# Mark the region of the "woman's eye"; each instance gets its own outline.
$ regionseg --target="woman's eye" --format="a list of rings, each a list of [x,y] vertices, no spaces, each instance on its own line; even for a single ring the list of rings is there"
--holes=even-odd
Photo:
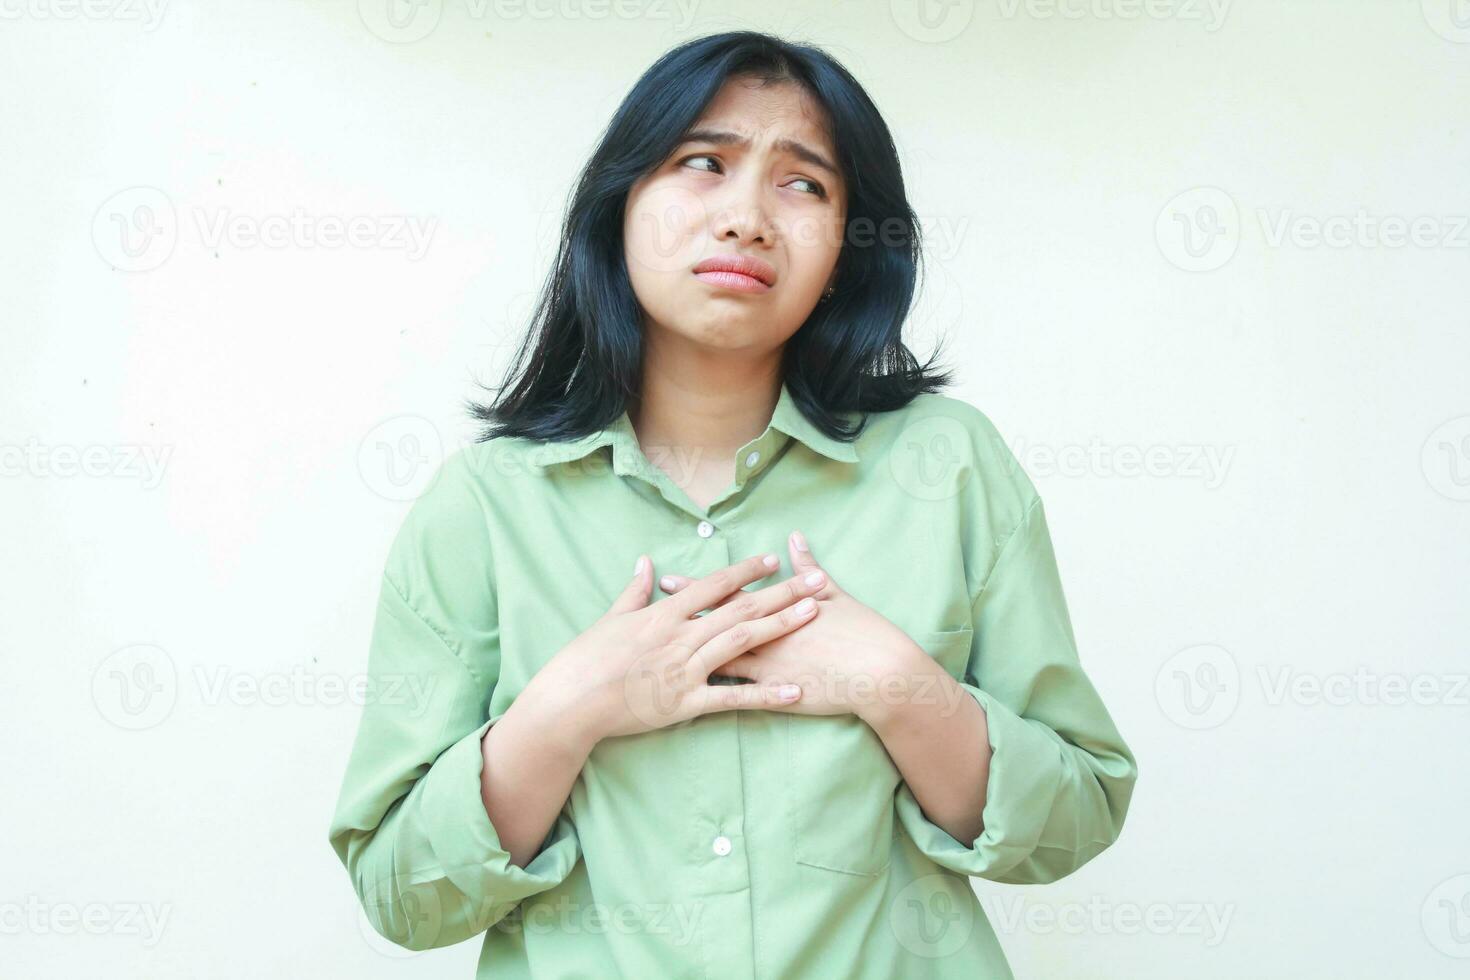
[[[683,158],[680,162],[680,166],[688,166],[705,172],[718,173],[723,171],[718,159],[709,155],[700,154]],[[806,178],[798,178],[793,182],[799,185],[803,184],[811,188],[806,192],[824,200],[828,197],[824,188],[816,181]],[[703,161],[707,166],[696,163],[696,161]]]
[[[693,161],[700,160],[709,162],[718,168],[718,162],[713,157],[706,155],[696,155],[684,159],[681,163],[688,165]],[[716,172],[703,167],[698,167],[695,169],[704,169],[708,172]]]
[[[812,180],[804,178],[798,178],[796,183],[807,184],[812,188],[812,192],[819,198],[825,199],[827,195],[825,191],[820,184]]]

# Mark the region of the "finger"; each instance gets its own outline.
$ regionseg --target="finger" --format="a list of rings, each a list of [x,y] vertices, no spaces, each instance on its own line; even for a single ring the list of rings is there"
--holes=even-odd
[[[814,597],[806,596],[793,605],[786,606],[769,615],[754,619],[739,621],[699,645],[694,651],[689,662],[690,669],[701,671],[700,676],[707,677],[719,666],[733,660],[743,653],[795,630],[817,615],[819,605]],[[702,618],[699,622],[703,625],[722,613],[716,612]],[[733,603],[732,609],[744,603]]]
[[[794,530],[788,537],[788,552],[794,573],[809,573],[813,571],[825,571],[816,560],[811,551],[808,542],[799,530]],[[842,594],[842,591],[833,580],[831,576],[826,574],[827,584],[816,594],[819,599],[830,599]]]
[[[659,578],[659,586],[667,595],[672,595],[685,588],[695,580],[685,576],[671,575],[666,574]],[[748,593],[743,590],[737,590],[713,605],[711,609],[718,609],[739,597]]]
[[[806,573],[803,577],[791,577],[756,591],[738,590],[706,614],[692,621],[684,634],[691,648],[696,648],[719,634],[744,622],[752,622],[789,608],[807,596],[816,594],[828,582],[825,574],[819,571]]]
[[[686,576],[671,574],[663,574],[658,580],[660,589],[668,595],[672,595],[683,589],[696,580]],[[741,591],[736,591],[722,599],[711,608],[718,608],[740,595]]]
[[[767,708],[792,704],[801,697],[800,685],[772,683],[768,684],[712,685],[704,687],[699,698],[699,715],[732,709]]]
[[[659,587],[666,593],[671,595],[686,587],[695,580],[686,576],[671,574],[664,574],[658,580]]]
[[[637,559],[633,578],[625,587],[609,608],[608,613],[629,612],[645,607],[650,599],[653,578],[651,561],[646,554],[640,554]]]
[[[665,602],[671,606],[670,612],[686,619],[694,616],[720,600],[750,583],[770,575],[780,565],[778,556],[769,553],[764,555],[756,555],[718,570],[697,580]]]

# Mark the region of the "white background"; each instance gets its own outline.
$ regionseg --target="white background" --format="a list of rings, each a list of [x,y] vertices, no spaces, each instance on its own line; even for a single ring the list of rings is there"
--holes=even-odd
[[[573,5],[428,2],[395,30],[381,2],[129,4],[0,0],[0,278],[4,279],[0,376],[5,832],[0,837],[0,974],[9,977],[471,977],[478,944],[402,957],[372,938],[326,836],[358,709],[338,688],[362,674],[378,575],[391,536],[431,464],[474,436],[459,402],[502,368],[547,268],[564,198],[603,125],[638,74],[666,48],[703,33],[750,26],[825,45],[866,85],[896,134],[911,200],[929,232],[929,273],[909,338],[922,357],[942,333],[962,384],[948,391],[988,413],[1044,494],[1084,661],[1140,760],[1141,777],[1121,841],[1071,878],[1046,888],[977,885],[1019,976],[1051,978],[1460,977],[1470,968],[1469,780],[1470,318],[1470,8],[1436,0],[1205,3],[1201,0],[934,3],[923,21],[908,2]],[[335,221],[362,227],[357,244],[323,244]],[[406,218],[429,230],[418,243],[394,230]]]

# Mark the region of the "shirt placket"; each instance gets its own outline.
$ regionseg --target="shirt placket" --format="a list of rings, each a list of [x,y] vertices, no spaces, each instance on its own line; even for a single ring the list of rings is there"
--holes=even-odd
[[[666,816],[689,822],[690,833],[670,835],[670,845],[688,848],[678,864],[688,869],[686,886],[676,890],[683,907],[671,909],[672,921],[693,922],[706,977],[755,979],[757,945],[751,892],[753,864],[747,832],[747,767],[757,761],[740,710],[711,712],[674,727],[670,734],[681,741],[691,789],[688,812]],[[749,482],[779,458],[790,437],[772,427],[742,447],[736,455],[734,483],[702,510],[661,470],[647,461],[629,432],[614,445],[614,472],[646,481],[686,517],[696,567],[687,574],[696,577],[722,568],[762,547],[771,550],[771,545],[742,533],[742,517],[749,505],[746,495]],[[710,683],[725,683],[728,679],[716,674]],[[777,719],[764,719],[767,727]]]

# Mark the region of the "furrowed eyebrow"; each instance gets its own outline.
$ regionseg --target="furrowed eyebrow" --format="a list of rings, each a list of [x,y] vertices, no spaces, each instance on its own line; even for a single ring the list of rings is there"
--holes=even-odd
[[[835,176],[841,176],[833,163],[820,153],[797,140],[789,139],[780,139],[775,143],[776,149],[790,154],[811,165],[825,170]],[[680,145],[692,142],[699,142],[722,146],[748,147],[749,140],[738,134],[728,131],[709,129],[693,129],[686,132],[680,141]]]

